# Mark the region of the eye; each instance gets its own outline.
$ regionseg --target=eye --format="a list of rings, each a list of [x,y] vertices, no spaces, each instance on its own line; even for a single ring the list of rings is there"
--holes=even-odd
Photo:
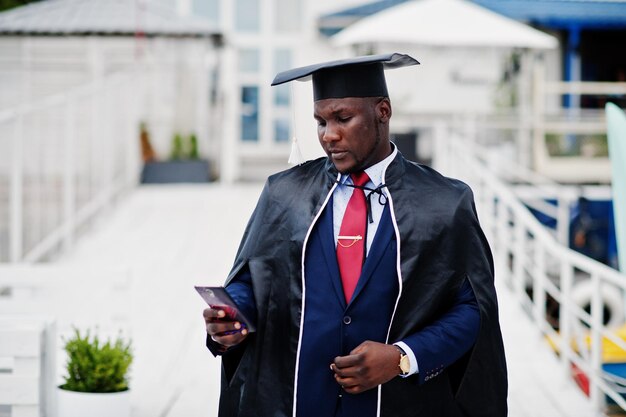
[[[326,126],[326,122],[323,120],[317,120],[317,125],[318,127],[322,127]]]
[[[341,123],[346,123],[350,121],[352,117],[350,116],[342,116],[337,118],[337,120]]]

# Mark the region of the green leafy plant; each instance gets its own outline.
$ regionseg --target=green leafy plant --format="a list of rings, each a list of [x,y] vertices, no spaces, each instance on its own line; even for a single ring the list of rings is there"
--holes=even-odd
[[[108,393],[128,390],[128,371],[133,358],[130,342],[125,342],[119,335],[113,344],[110,340],[103,342],[96,336],[91,337],[89,330],[83,337],[77,328],[73,337],[66,341],[65,348],[68,358],[66,366],[67,374],[64,378],[66,382],[59,387],[70,391]]]
[[[172,142],[172,148],[170,154],[170,159],[176,160],[183,159],[184,157],[183,143],[183,139],[181,134],[178,133],[174,135]]]
[[[199,159],[198,143],[197,138],[195,134],[191,134],[189,137],[189,150],[188,155],[189,159]]]

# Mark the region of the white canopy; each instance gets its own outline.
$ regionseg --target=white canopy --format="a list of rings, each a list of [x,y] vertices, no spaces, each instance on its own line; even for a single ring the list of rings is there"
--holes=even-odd
[[[559,46],[556,38],[519,22],[498,14],[465,0],[413,0],[390,8],[362,19],[348,27],[331,38],[332,45],[339,46],[376,43],[397,43],[436,46],[485,47],[512,47],[542,49],[550,49]]]

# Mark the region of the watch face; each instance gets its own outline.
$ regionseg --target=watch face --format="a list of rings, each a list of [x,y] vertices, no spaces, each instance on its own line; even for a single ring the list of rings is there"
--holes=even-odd
[[[406,355],[402,355],[400,360],[400,364],[399,366],[403,374],[408,374],[410,370],[410,366],[409,357]]]

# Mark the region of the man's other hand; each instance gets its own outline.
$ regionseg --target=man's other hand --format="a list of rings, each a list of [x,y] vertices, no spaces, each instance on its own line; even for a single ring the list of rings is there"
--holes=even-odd
[[[248,331],[243,324],[238,321],[234,321],[226,318],[226,314],[223,310],[209,307],[209,308],[204,309],[203,314],[206,325],[206,330],[209,336],[216,342],[225,347],[232,347],[238,345],[245,339],[248,334]]]
[[[334,361],[330,366],[335,375],[335,379],[343,388],[347,392],[351,394],[357,394],[375,387],[392,379],[400,373],[399,365],[400,359],[400,352],[395,346],[371,341],[366,341],[361,344],[351,351],[349,355],[341,357],[336,357]]]

